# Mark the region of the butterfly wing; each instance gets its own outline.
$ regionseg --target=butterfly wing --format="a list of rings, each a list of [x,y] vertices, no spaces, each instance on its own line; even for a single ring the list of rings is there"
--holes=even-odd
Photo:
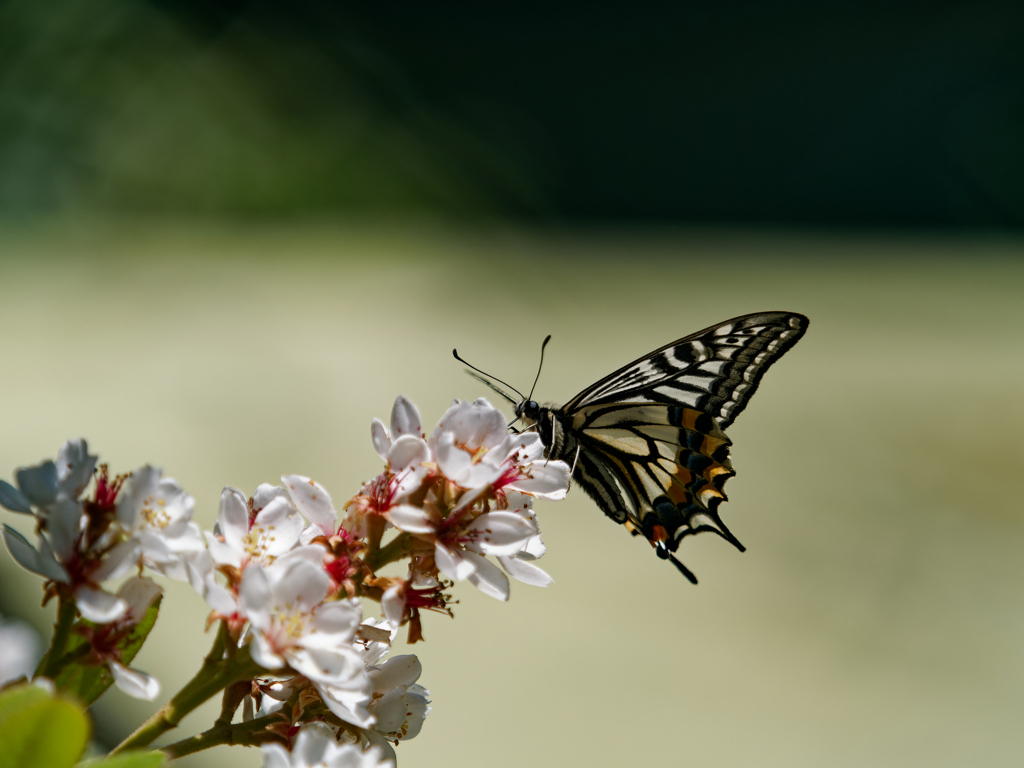
[[[636,534],[643,534],[658,550],[659,555],[670,559],[695,583],[695,578],[672,554],[687,535],[713,530],[743,551],[743,547],[721,520],[717,509],[726,496],[723,483],[735,474],[729,458],[730,441],[723,431],[743,409],[767,369],[801,337],[809,323],[806,317],[793,313],[769,312],[737,317],[678,340],[639,359],[585,389],[558,412],[558,419],[568,439],[562,442],[560,458],[576,462],[575,480],[607,515]]]
[[[684,537],[703,531],[713,531],[743,549],[719,517],[718,505],[727,498],[722,486],[734,473],[729,457],[730,441],[711,417],[694,409],[678,405],[649,404],[645,405],[590,405],[576,410],[572,417],[572,433],[580,448],[575,479],[610,517],[653,542],[664,542],[670,551],[675,551]]]
[[[768,367],[796,343],[806,330],[808,319],[801,314],[781,312],[764,312],[737,317],[682,338],[628,364],[581,392],[560,410],[568,415],[587,405],[657,403],[686,406],[712,416],[721,429],[727,429],[746,405]]]

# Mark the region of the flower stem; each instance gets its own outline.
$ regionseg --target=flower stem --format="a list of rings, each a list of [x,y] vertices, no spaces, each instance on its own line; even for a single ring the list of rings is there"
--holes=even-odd
[[[232,657],[225,657],[225,649],[230,636],[223,621],[216,638],[198,673],[168,702],[132,734],[111,751],[111,755],[130,749],[146,747],[162,734],[176,727],[185,716],[230,684],[255,677],[265,671],[251,659],[247,645]]]
[[[410,553],[410,545],[412,537],[408,534],[402,533],[383,547],[369,554],[365,557],[365,561],[370,568],[375,572],[385,565],[401,559]]]
[[[50,647],[35,674],[53,679],[59,673],[77,611],[73,599],[66,598],[62,595],[59,600],[58,613],[54,628],[54,633]]]
[[[242,723],[218,725],[202,733],[161,748],[172,760],[177,758],[220,745],[237,745],[254,746],[267,741],[285,741],[281,734],[265,730],[270,725],[284,722],[279,715],[275,714]]]

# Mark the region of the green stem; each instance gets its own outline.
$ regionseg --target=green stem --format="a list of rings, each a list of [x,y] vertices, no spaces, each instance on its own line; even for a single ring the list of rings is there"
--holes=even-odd
[[[237,745],[254,746],[267,741],[278,741],[283,743],[284,739],[280,734],[265,730],[267,726],[284,722],[279,715],[275,714],[242,723],[218,725],[202,733],[161,748],[170,758],[174,759],[220,745]]]
[[[168,702],[132,734],[110,752],[111,756],[128,749],[144,748],[161,735],[177,726],[182,718],[232,683],[252,678],[265,671],[251,659],[248,645],[232,657],[225,657],[225,648],[230,638],[223,621],[216,639],[199,672]]]
[[[252,689],[251,680],[242,680],[227,686],[224,690],[221,713],[215,722],[215,726],[225,726],[230,725],[233,717],[239,706]]]
[[[412,535],[403,533],[398,536],[385,546],[365,556],[365,563],[375,572],[387,564],[400,560],[411,552]]]
[[[73,599],[66,598],[62,595],[59,600],[58,613],[54,628],[54,633],[50,647],[35,674],[53,679],[59,673],[68,642],[70,638],[77,611]]]

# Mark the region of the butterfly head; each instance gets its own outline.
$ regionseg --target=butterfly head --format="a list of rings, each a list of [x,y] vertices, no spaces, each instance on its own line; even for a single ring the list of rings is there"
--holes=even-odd
[[[542,408],[536,401],[531,398],[537,383],[543,363],[544,350],[551,337],[549,334],[542,343],[540,363],[537,374],[529,395],[525,396],[514,387],[490,375],[471,365],[458,355],[457,350],[453,350],[453,357],[473,369],[465,371],[470,375],[483,383],[503,397],[514,406],[514,412],[518,420],[522,420],[527,427],[539,422],[541,418]],[[507,387],[518,396],[518,400],[497,385],[501,384]]]
[[[529,423],[536,422],[540,419],[541,407],[535,400],[524,398],[515,405],[514,411],[517,417]]]

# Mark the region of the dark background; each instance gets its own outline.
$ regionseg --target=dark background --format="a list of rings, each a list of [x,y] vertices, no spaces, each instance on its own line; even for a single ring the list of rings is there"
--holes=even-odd
[[[132,0],[16,0],[0,3],[0,209],[6,212],[98,211],[274,216],[424,213],[458,218],[509,217],[529,222],[726,223],[798,226],[1019,228],[1024,222],[1024,3],[860,2],[585,3],[477,2],[184,2]]]

